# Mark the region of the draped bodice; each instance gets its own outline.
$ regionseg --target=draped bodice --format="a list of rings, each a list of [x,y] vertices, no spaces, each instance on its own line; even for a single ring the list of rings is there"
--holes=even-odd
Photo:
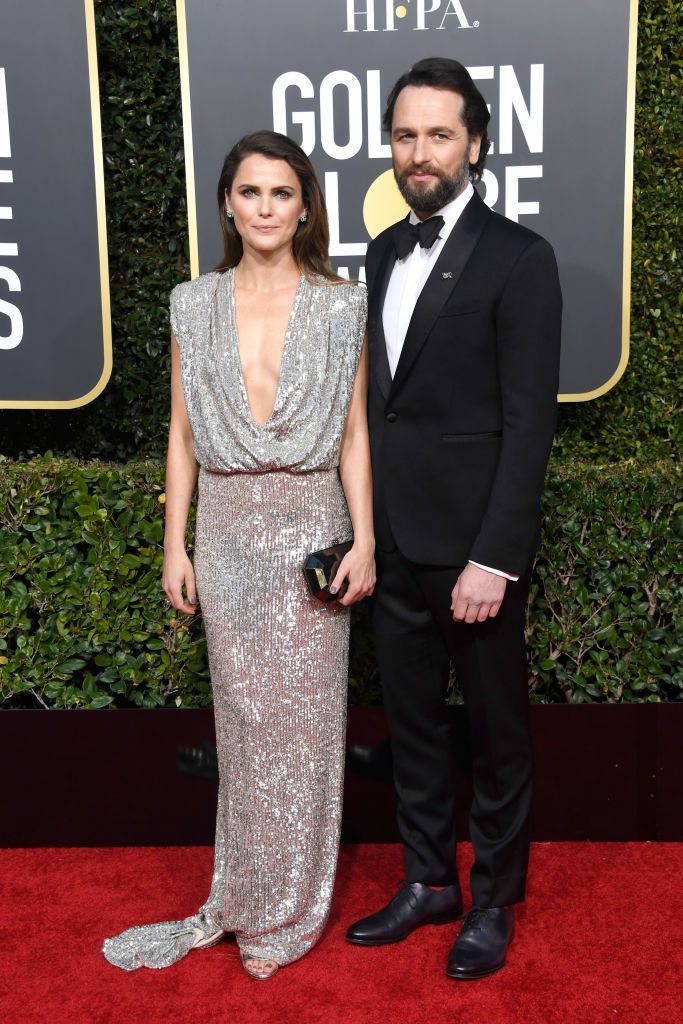
[[[234,269],[221,272],[211,272],[177,286],[171,294],[171,324],[179,344],[183,389],[198,462],[207,470],[224,473],[280,471],[303,472],[332,469],[338,465],[340,446],[365,330],[367,302],[365,288],[351,283],[331,284],[302,277],[297,288],[284,341],[279,384],[271,417],[261,425],[253,419],[242,373],[235,316]]]

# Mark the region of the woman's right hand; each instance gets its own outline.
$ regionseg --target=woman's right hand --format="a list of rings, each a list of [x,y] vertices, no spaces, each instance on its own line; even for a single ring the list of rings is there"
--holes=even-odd
[[[177,551],[165,551],[162,580],[162,587],[174,609],[189,614],[195,614],[197,603],[195,577],[193,566],[185,550],[181,549]]]

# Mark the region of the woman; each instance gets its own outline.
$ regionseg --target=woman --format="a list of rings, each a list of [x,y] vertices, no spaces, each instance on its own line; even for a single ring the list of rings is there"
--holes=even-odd
[[[320,937],[329,909],[337,860],[342,792],[349,619],[348,606],[373,592],[375,578],[369,454],[366,419],[365,289],[336,278],[327,262],[328,229],[323,197],[311,163],[294,141],[264,130],[241,139],[225,159],[217,192],[226,255],[216,270],[175,288],[172,294],[172,410],[167,465],[164,588],[173,607],[191,615],[199,597],[205,623],[213,689],[220,777],[213,882],[208,900],[196,915],[183,921],[134,928],[104,943],[105,957],[124,969],[168,966],[196,947],[211,945],[234,931],[246,971],[258,980],[271,977],[279,967],[304,955]],[[334,579],[338,592],[346,579],[349,588],[338,602],[327,606],[309,596],[301,569],[308,553],[351,538],[353,542]],[[199,463],[199,484],[194,569],[185,551],[184,533]]]

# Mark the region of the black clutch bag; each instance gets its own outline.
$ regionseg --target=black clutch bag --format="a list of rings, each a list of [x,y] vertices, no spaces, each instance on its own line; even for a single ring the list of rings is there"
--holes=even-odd
[[[303,572],[309,591],[313,597],[324,603],[330,603],[342,597],[348,588],[348,580],[343,582],[339,591],[335,594],[331,594],[329,588],[344,557],[352,547],[353,540],[334,544],[327,548],[310,553],[305,560],[303,567]]]

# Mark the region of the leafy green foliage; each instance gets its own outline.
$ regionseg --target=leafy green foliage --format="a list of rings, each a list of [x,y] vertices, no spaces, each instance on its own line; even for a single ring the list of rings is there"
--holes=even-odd
[[[544,498],[545,532],[532,590],[527,642],[532,653],[532,699],[543,702],[642,701],[671,701],[683,699],[683,583],[680,542],[683,523],[683,506],[680,502],[680,474],[668,463],[650,466],[580,466],[555,470],[549,478]]]
[[[4,707],[97,708],[101,707],[204,706],[212,702],[201,623],[166,608],[161,590],[163,479],[158,463],[140,462],[122,465],[54,459],[50,454],[25,463],[4,461],[0,478],[0,520],[6,524],[0,538],[0,693]],[[676,505],[679,476],[667,463],[650,467],[579,466],[553,469],[545,496],[546,530],[533,588],[529,622],[532,699],[539,702],[683,700],[680,624],[683,620],[680,549],[675,540],[683,522],[682,505]],[[380,699],[366,604],[355,610],[350,671],[350,700],[358,704]]]
[[[4,598],[0,615],[0,678],[3,703],[16,707],[87,708],[210,704],[211,698],[201,624],[167,609],[161,588],[163,484],[159,466],[149,463],[110,467],[94,462],[82,465],[48,456],[25,463],[5,463],[0,484],[0,518],[6,526],[0,535],[0,577]]]

